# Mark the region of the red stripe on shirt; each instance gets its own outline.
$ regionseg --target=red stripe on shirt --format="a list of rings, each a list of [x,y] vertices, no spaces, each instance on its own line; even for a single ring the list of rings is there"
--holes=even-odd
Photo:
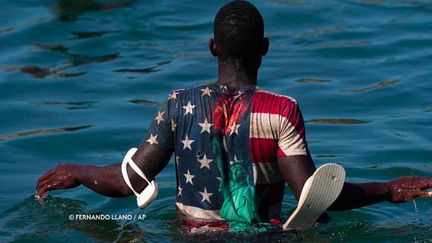
[[[270,92],[259,90],[257,90],[254,95],[252,99],[252,108],[251,112],[255,112],[275,114],[281,114],[286,106],[287,106],[287,103],[291,103],[295,104],[296,102],[294,99],[289,97],[285,96],[278,95]]]
[[[276,152],[278,147],[277,142],[275,139],[258,138],[251,138],[249,139],[251,154],[251,162],[254,163],[273,163],[277,162],[277,152]]]

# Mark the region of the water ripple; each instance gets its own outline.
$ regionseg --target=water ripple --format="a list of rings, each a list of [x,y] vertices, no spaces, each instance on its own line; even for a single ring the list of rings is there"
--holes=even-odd
[[[57,52],[67,53],[70,50],[67,47],[62,44],[36,44],[35,47],[42,50],[47,50]]]
[[[354,47],[365,46],[371,44],[371,42],[366,40],[358,40],[354,41],[336,41],[320,43],[311,45],[310,47],[313,48],[318,49],[322,49],[341,48]]]
[[[155,67],[151,67],[149,68],[139,68],[135,69],[131,68],[117,69],[113,71],[116,72],[123,72],[142,73],[149,73],[161,71]]]
[[[42,79],[47,77],[62,78],[67,78],[80,76],[86,74],[86,72],[82,72],[70,73],[59,72],[59,70],[62,70],[66,68],[55,68],[57,67],[51,68],[44,68],[33,65],[29,65],[18,69],[23,73],[32,75],[35,78]],[[9,71],[15,70],[14,68],[10,68]]]
[[[44,50],[63,53],[67,55],[67,60],[65,64],[48,67],[41,67],[37,65],[28,65],[21,67],[12,67],[6,68],[6,72],[20,71],[23,73],[32,75],[35,78],[42,79],[47,77],[62,78],[67,78],[80,76],[86,74],[86,72],[74,72],[72,73],[63,71],[70,68],[95,63],[100,63],[112,61],[119,58],[121,56],[117,53],[113,53],[101,55],[91,55],[85,54],[71,53],[67,47],[61,44],[38,44],[34,47]]]
[[[15,31],[15,28],[11,27],[8,28],[0,29],[0,35],[3,34],[9,33]]]
[[[45,101],[38,103],[42,105],[55,106],[61,106],[67,109],[72,110],[85,109],[94,108],[94,105],[99,102],[91,101],[67,101],[63,102],[57,101]]]
[[[156,66],[145,68],[129,68],[117,69],[113,71],[115,72],[132,73],[148,73],[157,72],[161,70],[157,68],[163,65],[169,64],[172,61],[163,61],[157,63]]]
[[[332,80],[318,79],[314,79],[306,78],[302,78],[304,79],[300,79],[296,80],[296,82],[301,83],[327,83],[331,81]]]
[[[367,120],[351,119],[313,119],[305,121],[307,123],[327,124],[335,124],[348,125],[363,124],[371,122]]]
[[[399,80],[386,80],[367,87],[362,88],[348,89],[344,91],[346,91],[360,93],[367,92],[383,88],[389,86],[390,86],[399,82],[401,81]]]
[[[99,37],[105,35],[114,33],[118,33],[121,31],[112,30],[114,31],[87,31],[89,32],[81,31],[75,31],[71,33],[77,38],[75,39],[83,39]]]
[[[78,16],[87,12],[100,11],[110,10],[129,6],[135,2],[135,0],[111,1],[105,2],[89,0],[61,0],[56,3],[48,6],[55,11],[59,20],[64,21],[72,21],[76,20]]]
[[[162,104],[163,103],[148,100],[142,99],[132,99],[128,101],[131,103],[141,105],[152,106],[156,106],[160,107]]]
[[[300,38],[310,38],[324,35],[336,33],[345,31],[352,28],[351,26],[334,26],[336,27],[325,28],[321,28],[315,29],[311,31],[301,32],[297,34],[297,37]]]
[[[70,54],[70,61],[72,66],[78,66],[93,63],[98,63],[111,61],[116,59],[120,57],[119,53],[113,53],[111,54],[107,54],[98,56],[94,56],[85,54]]]
[[[41,135],[41,134],[45,135],[50,134],[54,134],[66,132],[73,132],[91,127],[91,125],[84,125],[82,126],[70,127],[66,127],[50,129],[40,129],[27,131],[9,134],[0,136],[0,141],[2,141],[19,138],[35,135]]]

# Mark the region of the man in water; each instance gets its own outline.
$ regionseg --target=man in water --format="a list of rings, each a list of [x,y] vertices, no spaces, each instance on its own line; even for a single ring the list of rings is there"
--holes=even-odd
[[[210,53],[218,59],[218,78],[215,83],[195,88],[172,91],[158,112],[146,135],[142,144],[132,158],[150,181],[166,166],[174,151],[176,160],[177,186],[176,207],[195,226],[207,225],[227,227],[227,222],[241,222],[250,223],[269,222],[275,224],[281,224],[281,206],[286,182],[298,200],[306,180],[314,173],[315,167],[307,146],[304,123],[297,101],[292,98],[262,90],[256,86],[258,72],[262,58],[266,54],[269,47],[269,41],[264,35],[264,25],[261,13],[251,4],[244,1],[233,1],[222,7],[216,15],[214,25],[214,36],[208,43]],[[49,191],[76,187],[82,184],[98,193],[112,197],[125,197],[133,194],[124,180],[121,171],[121,163],[100,167],[91,165],[69,164],[60,164],[40,177],[36,190],[37,196],[45,197]],[[329,210],[348,210],[386,201],[395,203],[411,201],[418,197],[432,197],[431,193],[424,191],[432,186],[432,178],[409,176],[386,182],[352,183],[346,182],[337,200],[330,206]],[[128,175],[135,191],[141,192],[148,185],[140,176],[128,167]]]

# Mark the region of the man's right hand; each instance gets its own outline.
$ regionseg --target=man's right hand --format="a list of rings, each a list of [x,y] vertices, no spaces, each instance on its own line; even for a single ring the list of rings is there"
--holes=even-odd
[[[42,198],[46,197],[49,191],[61,189],[67,189],[76,187],[81,184],[77,178],[78,170],[79,172],[80,165],[72,164],[59,164],[50,170],[40,177],[37,183],[36,190],[36,198]]]
[[[131,195],[133,193],[124,180],[121,170],[121,163],[111,164],[112,165],[101,166],[74,164],[60,164],[47,172],[39,178],[36,188],[36,198],[43,198],[47,196],[48,192],[54,190],[74,188],[82,184],[88,188],[100,194],[111,197],[123,197]],[[151,181],[168,163],[172,153],[172,149],[163,149],[152,145],[145,141],[133,156],[133,160],[137,165],[145,174],[147,178]],[[136,191],[142,191],[147,186],[147,182],[144,180],[128,166],[128,176]]]

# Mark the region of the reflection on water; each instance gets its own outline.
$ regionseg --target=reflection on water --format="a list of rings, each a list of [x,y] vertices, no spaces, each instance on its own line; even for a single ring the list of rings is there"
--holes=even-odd
[[[0,29],[0,35],[3,34],[5,34],[11,32],[15,30],[15,28],[10,27],[8,28]]]
[[[159,107],[163,104],[162,103],[148,100],[142,99],[131,99],[133,100],[129,100],[129,102],[140,105],[153,106],[155,106]]]
[[[65,46],[61,44],[38,44],[34,46],[42,50],[46,50],[58,52],[67,53],[69,49]]]
[[[70,68],[93,63],[99,63],[111,61],[120,57],[118,53],[95,56],[84,54],[77,54],[68,52],[68,49],[62,45],[37,45],[40,47],[51,51],[60,52],[64,53],[68,55],[68,59],[66,63],[62,65],[45,68],[34,65],[28,65],[20,68],[12,67],[5,69],[9,72],[18,70],[25,74],[29,74],[36,78],[41,79],[48,77],[57,78],[67,78],[80,76],[86,74],[86,72],[79,72],[71,73],[61,72]]]
[[[199,52],[194,52],[192,53],[178,53],[176,56],[180,58],[205,58],[209,57],[209,53],[207,52],[203,52],[197,53]]]
[[[432,5],[430,1],[428,0],[352,0],[355,2],[366,4],[384,5],[386,4],[390,5],[391,4],[405,6],[413,6],[424,7],[428,8],[432,7]]]
[[[87,32],[81,31],[75,31],[71,33],[78,39],[82,39],[91,38],[99,37],[108,34],[117,33],[121,31],[85,31]]]
[[[370,166],[369,167],[369,168],[376,169],[383,167],[380,165],[372,165]]]
[[[63,21],[72,21],[76,19],[80,15],[86,12],[97,11],[110,10],[114,9],[128,6],[135,2],[134,0],[114,0],[108,1],[86,0],[60,0],[55,3],[50,5],[56,12],[59,19]]]
[[[339,124],[346,125],[363,124],[371,122],[366,120],[352,119],[311,119],[304,122],[308,123],[327,124]]]
[[[160,70],[155,67],[151,67],[149,68],[133,69],[127,68],[121,69],[117,69],[113,71],[115,72],[124,72],[141,73],[150,73],[160,71]]]
[[[111,61],[116,59],[120,57],[121,56],[117,53],[95,56],[84,54],[77,54],[69,53],[69,59],[71,63],[71,66],[78,66],[92,63],[105,62]]]
[[[57,101],[43,101],[41,102],[37,103],[41,105],[56,106],[60,106],[70,110],[75,110],[84,109],[95,108],[95,104],[99,102],[89,101],[67,101],[63,102]]]
[[[361,40],[357,41],[342,41],[326,42],[312,45],[311,47],[313,48],[322,49],[339,48],[348,47],[354,47],[365,46],[370,44],[370,42],[366,40]]]
[[[42,50],[46,50],[50,51],[64,53],[67,57],[67,61],[63,64],[45,68],[35,65],[28,65],[20,68],[16,67],[9,67],[5,69],[8,72],[13,72],[18,70],[25,74],[29,74],[36,78],[41,79],[48,77],[57,78],[68,78],[80,76],[86,74],[86,72],[82,72],[68,73],[63,71],[68,69],[74,67],[96,63],[101,63],[111,61],[116,59],[121,56],[117,53],[102,55],[95,55],[81,54],[71,53],[67,47],[61,44],[38,44],[34,46]]]
[[[327,28],[315,29],[311,31],[303,32],[299,33],[298,36],[300,38],[308,38],[315,37],[323,35],[331,34],[340,32],[345,31],[351,28],[350,26],[334,26],[336,27]]]
[[[162,70],[157,68],[159,67],[170,63],[172,61],[161,61],[163,62],[158,62],[155,66],[146,68],[127,68],[117,69],[113,71],[115,72],[132,73],[141,73],[145,74],[155,72],[161,71]]]
[[[401,81],[399,80],[386,80],[367,87],[362,88],[350,89],[345,90],[347,91],[361,93],[363,92],[367,92],[375,90],[389,86],[390,86],[399,82]]]
[[[338,156],[334,155],[328,155],[320,154],[316,156],[319,158],[334,158]]]
[[[304,79],[300,79],[296,80],[296,82],[303,83],[326,83],[331,81],[329,80],[319,79],[315,79],[305,78]]]
[[[73,132],[77,131],[91,127],[91,125],[83,125],[85,126],[67,127],[58,128],[50,129],[40,129],[15,133],[0,136],[0,141],[2,141],[12,139],[25,137],[35,135],[41,135],[54,134],[66,132]]]
[[[86,72],[69,73],[59,72],[60,71],[65,69],[69,67],[69,66],[58,67],[54,68],[42,68],[37,66],[31,65],[20,68],[19,70],[23,73],[29,74],[36,78],[42,79],[47,77],[60,78],[64,78],[75,77],[80,76],[85,74]],[[10,68],[9,71],[14,70],[13,68]]]

